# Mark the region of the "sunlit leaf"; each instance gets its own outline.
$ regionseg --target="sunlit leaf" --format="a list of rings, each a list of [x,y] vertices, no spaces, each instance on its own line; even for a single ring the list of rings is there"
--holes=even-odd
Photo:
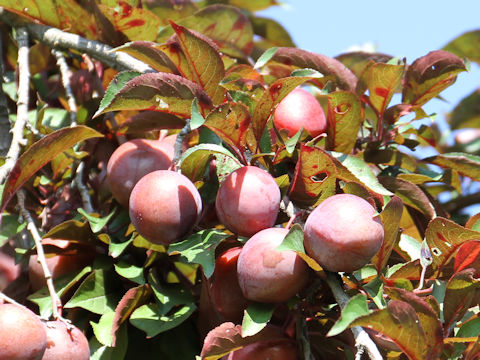
[[[469,58],[469,60],[474,61],[480,64],[480,49],[478,45],[480,42],[480,30],[475,30],[466,32],[454,39],[446,45],[443,49],[452,53],[462,58]]]
[[[271,318],[273,314],[275,308],[275,304],[266,303],[252,302],[245,311],[243,320],[242,325],[242,329],[241,333],[242,337],[247,337],[252,336],[257,334],[267,325]]]
[[[368,64],[372,62],[377,63],[386,63],[393,58],[391,56],[386,54],[378,53],[373,53],[361,51],[354,51],[341,54],[334,58],[338,60],[344,64],[348,68],[359,78],[365,69]]]
[[[422,160],[445,168],[450,168],[457,171],[461,175],[467,176],[475,180],[480,181],[480,156],[473,155],[464,153],[446,153],[444,154],[436,155]]]
[[[480,273],[480,238],[477,240],[469,241],[465,243],[460,246],[454,260],[454,271],[459,272],[464,270],[468,268],[473,268],[475,271],[475,275],[477,278]]]
[[[113,342],[112,331],[113,320],[115,315],[114,311],[109,311],[102,315],[97,323],[90,321],[91,326],[96,339],[103,345],[111,347]]]
[[[448,117],[449,123],[453,130],[457,129],[466,128],[480,128],[480,90],[476,90],[461,100],[455,107]]]
[[[102,113],[104,109],[105,109],[114,101],[117,94],[129,81],[138,76],[142,73],[135,71],[124,71],[115,75],[115,77],[111,80],[98,108],[97,112],[98,114]]]
[[[145,41],[134,41],[125,44],[119,47],[115,48],[115,51],[118,51],[126,53],[147,64],[155,70],[161,72],[174,73],[178,74],[178,71],[175,65],[167,56],[155,46],[159,45],[153,42]]]
[[[149,284],[152,288],[158,304],[158,309],[160,314],[164,315],[171,311],[175,306],[189,304],[194,302],[194,298],[190,292],[181,284],[177,284],[163,283],[155,273],[154,271],[149,272],[148,280]]]
[[[253,12],[263,10],[280,3],[275,0],[251,0],[247,2],[240,0],[207,0],[207,3],[222,3],[227,4],[241,8]]]
[[[367,299],[365,295],[361,294],[357,294],[355,297],[350,298],[348,302],[342,310],[341,316],[334,325],[328,332],[327,336],[334,336],[339,334],[345,330],[351,323],[359,317],[369,314],[371,312],[368,308]]]
[[[117,123],[119,127],[115,128],[118,134],[134,134],[138,133],[143,134],[149,131],[165,129],[182,129],[186,123],[185,119],[168,113],[155,111],[142,111],[130,117],[125,121]]]
[[[418,163],[417,165],[418,160],[414,157],[410,155],[406,154],[402,152],[397,149],[369,149],[367,148],[363,154],[363,157],[367,162],[371,163],[387,165],[396,166],[413,172],[417,169]]]
[[[84,126],[77,126],[75,127],[63,128],[47,135],[33,144],[20,156],[6,179],[0,209],[0,214],[4,210],[7,204],[19,188],[32,176],[41,168],[50,161],[54,159],[57,155],[72,147],[77,143],[84,140],[96,137],[102,137],[103,135],[88,127]]]

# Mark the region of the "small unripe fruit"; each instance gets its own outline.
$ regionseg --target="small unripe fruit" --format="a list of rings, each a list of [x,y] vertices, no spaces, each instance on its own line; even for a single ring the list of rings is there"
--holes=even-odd
[[[237,269],[239,284],[245,297],[249,300],[263,302],[282,302],[288,300],[304,287],[308,281],[309,275],[309,269],[307,265],[295,252],[290,250],[280,251],[276,249],[283,241],[288,232],[286,228],[269,228],[259,232],[249,239],[243,247],[238,259]]]
[[[116,149],[108,161],[107,170],[107,182],[114,197],[123,207],[128,207],[129,196],[134,186],[142,177],[151,172],[158,170],[166,170],[171,166],[174,153],[174,148],[170,141],[164,141],[141,139],[135,139],[124,143]]]
[[[45,353],[42,360],[90,360],[90,352],[88,340],[82,332],[78,328],[74,326],[70,329],[61,321],[50,321],[45,324],[47,339],[47,345]]]
[[[274,113],[274,124],[278,130],[286,130],[290,138],[294,135],[303,127],[313,138],[325,132],[327,127],[327,123],[323,109],[317,99],[309,92],[301,88],[296,88],[287,95],[277,106]]]
[[[349,194],[339,194],[330,197],[322,202],[309,216],[305,224],[304,241],[306,253],[318,262],[324,269],[335,272],[351,272],[360,268],[367,264],[380,248],[384,238],[384,231],[382,223],[376,214],[376,209],[365,200],[357,196]]]
[[[180,239],[193,229],[199,218],[202,208],[201,196],[193,183],[186,177],[178,172],[166,170],[158,170],[148,174],[138,181],[131,193],[129,205],[130,218],[137,231],[146,239],[154,243],[167,245]]]
[[[245,166],[229,174],[221,184],[217,194],[215,206],[218,218],[227,228],[233,232],[243,236],[251,236],[259,231],[273,226],[276,220],[279,208],[281,197],[280,190],[273,177],[267,172],[255,166]]]
[[[0,360],[41,360],[47,345],[47,338],[44,325],[38,317],[31,311],[25,308],[12,304],[0,304]]]

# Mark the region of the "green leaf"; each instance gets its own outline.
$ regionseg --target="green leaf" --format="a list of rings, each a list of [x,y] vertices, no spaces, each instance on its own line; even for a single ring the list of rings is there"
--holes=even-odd
[[[124,52],[148,65],[155,70],[160,72],[173,73],[179,73],[174,63],[169,59],[167,55],[158,49],[156,43],[147,41],[134,41],[125,44],[114,49],[116,51]]]
[[[138,284],[145,284],[145,279],[143,273],[143,267],[137,266],[132,265],[122,261],[120,261],[120,262],[114,265],[115,269],[116,272],[121,276],[127,279]]]
[[[3,212],[6,206],[17,190],[41,168],[62,152],[72,147],[77,143],[95,137],[102,137],[103,135],[93,129],[83,126],[78,126],[61,129],[47,135],[30,146],[19,158],[13,168],[10,172],[6,180],[0,209],[0,213]]]
[[[275,304],[266,303],[252,302],[245,311],[244,318],[243,318],[241,335],[245,338],[245,337],[252,336],[260,332],[267,325],[271,318],[273,314],[275,308]]]
[[[100,218],[96,216],[88,214],[83,208],[78,208],[77,211],[87,219],[93,232],[96,233],[100,232],[110,220],[115,213],[115,209],[108,215],[106,217]]]
[[[3,214],[1,218],[0,237],[0,247],[6,244],[10,238],[14,238],[18,234],[26,227],[26,222],[22,222],[20,223],[18,215]]]
[[[130,80],[117,92],[113,94],[111,101],[106,101],[105,107],[101,105],[94,117],[109,111],[128,110],[152,110],[160,112],[165,112],[179,117],[190,118],[191,114],[191,104],[195,96],[198,100],[199,104],[202,109],[211,107],[211,100],[198,84],[194,83],[187,79],[177,75],[165,73],[148,73],[137,76]]]
[[[215,249],[223,240],[230,236],[230,235],[215,229],[207,229],[209,230],[204,230],[192,235],[182,242],[178,242],[170,245],[168,251],[170,255],[175,254],[179,254],[183,257],[190,263],[200,264],[202,267],[205,275],[208,279],[213,273],[215,265]]]
[[[117,243],[111,242],[109,243],[109,247],[108,254],[114,258],[116,258],[120,256],[127,248],[133,241],[133,237],[128,240],[121,243]]]
[[[194,302],[194,298],[191,293],[180,284],[162,283],[155,272],[151,271],[148,276],[148,282],[151,286],[154,294],[157,300],[159,314],[166,315],[169,311],[176,306],[181,305],[189,304]]]
[[[115,316],[115,312],[109,311],[102,315],[98,323],[91,321],[89,322],[92,327],[93,331],[96,338],[101,344],[106,346],[111,347],[113,341],[112,332],[113,320]]]
[[[194,33],[182,26],[176,24],[172,21],[169,21],[177,36],[180,47],[184,53],[187,65],[190,69],[189,74],[184,74],[189,80],[193,81],[201,86],[212,100],[215,105],[222,102],[225,94],[225,89],[219,86],[220,81],[224,78],[225,74],[224,64],[215,44],[209,39]],[[171,60],[180,59],[177,55]],[[182,70],[182,65],[177,67]],[[187,76],[191,73],[192,77]]]
[[[480,105],[480,90],[476,90],[469,95],[461,100],[455,107],[448,117],[448,121],[452,130],[464,128],[480,128],[480,113],[479,109]]]
[[[91,353],[90,360],[123,360],[127,350],[128,340],[127,327],[125,326],[120,329],[118,336],[118,346],[113,347],[109,347],[100,343],[95,337],[91,337],[89,343],[90,351]]]
[[[273,57],[275,53],[278,49],[278,47],[272,47],[268,49],[257,59],[257,60],[254,66],[254,69],[259,69],[261,68]]]
[[[445,168],[450,168],[457,171],[460,174],[471,178],[477,181],[480,181],[480,156],[473,155],[464,153],[455,153],[447,153],[430,157],[423,159],[424,162],[428,162]]]
[[[361,294],[357,294],[357,295],[351,298],[342,310],[341,316],[329,331],[326,336],[334,336],[339,334],[349,327],[349,325],[359,317],[365,315],[369,314],[371,312],[368,308],[367,299],[365,295]]]
[[[293,154],[293,153],[300,138],[303,133],[303,126],[295,135],[285,141],[285,147],[287,151],[290,155]]]
[[[273,19],[262,17],[256,16],[251,13],[249,19],[252,24],[254,33],[263,39],[256,41],[255,46],[261,49],[267,49],[273,46],[296,47],[289,33],[280,23]]]
[[[191,130],[194,130],[200,127],[205,123],[205,119],[204,118],[199,111],[197,98],[196,100],[196,98],[192,101],[191,114],[191,119],[190,124]]]
[[[140,72],[134,71],[124,71],[117,74],[110,82],[97,111],[98,114],[102,113],[105,109],[109,107],[114,100],[117,94],[128,82],[141,74]]]
[[[337,55],[339,56],[334,57],[341,62],[355,74],[359,79],[366,68],[370,63],[389,63],[389,61],[393,59],[392,56],[386,54],[380,53],[373,53],[361,51],[354,51]]]
[[[462,58],[467,58],[480,64],[480,50],[478,44],[480,41],[480,30],[474,30],[472,31],[466,32],[456,38],[447,44],[443,49],[452,53]]]
[[[478,337],[478,334],[480,334],[480,315],[476,314],[474,317],[469,319],[461,324],[459,329],[455,336],[461,338],[474,337]]]
[[[293,224],[283,241],[275,250],[279,251],[290,250],[297,252],[305,253],[303,242],[304,238],[303,230],[299,224]]]
[[[196,305],[192,303],[180,307],[172,315],[164,315],[160,314],[156,305],[152,304],[144,305],[134,311],[130,318],[130,323],[139,329],[144,331],[149,338],[153,337],[161,333],[176,327],[189,318],[196,309]]]
[[[75,292],[71,299],[63,306],[66,308],[71,308],[80,307],[97,314],[103,314],[109,311],[114,311],[120,297],[117,292],[117,285],[120,285],[111,271],[100,269],[95,270],[89,275]]]

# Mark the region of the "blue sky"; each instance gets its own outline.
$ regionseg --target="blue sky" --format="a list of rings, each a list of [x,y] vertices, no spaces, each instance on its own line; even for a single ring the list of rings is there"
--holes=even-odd
[[[480,2],[476,0],[435,1],[425,0],[382,1],[378,0],[361,1],[282,0],[284,5],[274,7],[258,13],[258,15],[272,18],[278,21],[288,30],[297,46],[304,49],[333,57],[345,51],[352,46],[373,43],[376,47],[377,51],[400,57],[406,57],[409,64],[417,58],[426,54],[430,51],[442,48],[446,43],[467,31],[480,29]],[[459,100],[468,95],[480,86],[480,67],[472,63],[471,72],[461,74],[454,85],[442,93],[447,102],[434,99],[423,108],[429,113],[437,113],[440,124],[445,120],[445,114],[452,110]]]

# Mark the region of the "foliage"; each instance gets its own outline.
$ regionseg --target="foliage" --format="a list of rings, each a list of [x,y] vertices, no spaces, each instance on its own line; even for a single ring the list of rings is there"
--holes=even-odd
[[[449,87],[466,68],[463,58],[480,61],[479,30],[461,35],[442,50],[432,51],[410,63],[385,54],[345,53],[333,58],[296,48],[286,30],[274,20],[256,16],[255,11],[274,5],[276,1],[203,1],[31,0],[20,2],[0,0],[0,5],[19,21],[53,26],[114,47],[112,53],[128,55],[151,66],[152,72],[120,71],[88,56],[79,57],[75,49],[65,49],[77,106],[77,126],[65,124],[65,111],[72,111],[48,46],[37,39],[31,42],[31,55],[30,122],[24,131],[25,147],[2,187],[0,245],[15,246],[19,262],[26,263],[34,250],[31,242],[22,242],[24,230],[14,194],[22,187],[27,191],[27,207],[42,235],[90,245],[96,260],[80,272],[54,280],[66,315],[89,335],[92,359],[194,359],[216,359],[256,341],[281,338],[268,324],[288,328],[296,321],[287,336],[295,338],[305,359],[341,359],[355,351],[350,328],[360,325],[370,331],[385,359],[473,359],[480,355],[479,284],[480,214],[468,218],[463,209],[479,200],[478,196],[467,191],[469,184],[480,181],[479,137],[467,143],[446,144],[422,107]],[[246,241],[225,229],[211,213],[219,183],[230,173],[244,164],[264,167],[276,179],[287,203],[291,201],[297,217],[281,248],[296,250],[314,270],[309,288],[283,305],[250,303],[243,319],[243,327],[205,314],[205,285],[214,272],[215,258],[223,250]],[[178,132],[192,124],[176,166],[199,187],[206,210],[193,232],[171,246],[155,245],[142,238],[131,226],[127,209],[120,208],[105,185],[105,170],[109,155],[122,141],[139,137],[151,139]],[[324,199],[341,192],[358,195],[376,206],[385,229],[385,243],[368,265],[352,274],[341,274],[342,285],[351,301],[341,310],[329,291],[322,268],[304,253],[302,221]],[[313,139],[305,131],[289,138],[273,126],[272,113],[283,98],[298,85],[309,89],[322,105],[329,124],[325,135]],[[16,111],[14,74],[16,45],[10,36],[11,25],[4,21],[2,34],[6,80],[3,89],[13,124]],[[479,128],[479,96],[477,91],[459,103],[449,118],[451,129]],[[32,294],[24,278],[17,279],[4,292],[38,308],[39,314],[50,316],[51,306],[46,288]],[[94,211],[86,210],[77,174],[87,188]],[[437,155],[426,157],[410,152],[425,145],[436,149]],[[276,224],[285,226],[289,217],[281,210]],[[58,256],[59,248],[50,251]]]

